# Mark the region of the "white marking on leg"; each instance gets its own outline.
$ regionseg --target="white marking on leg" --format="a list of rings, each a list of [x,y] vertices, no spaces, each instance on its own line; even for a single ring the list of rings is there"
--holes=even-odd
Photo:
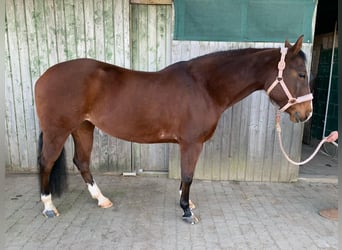
[[[93,182],[95,183],[91,184],[87,183],[88,189],[93,199],[97,199],[98,201],[98,206],[105,208],[111,207],[112,206],[112,202],[107,198],[104,196],[103,195],[101,191],[97,185],[95,181]]]
[[[58,211],[54,205],[52,201],[52,199],[51,194],[47,195],[43,195],[42,193],[41,198],[41,199],[44,205],[44,209],[43,213],[46,217],[47,216],[46,212],[49,211],[54,211],[55,215],[58,216],[60,215]]]

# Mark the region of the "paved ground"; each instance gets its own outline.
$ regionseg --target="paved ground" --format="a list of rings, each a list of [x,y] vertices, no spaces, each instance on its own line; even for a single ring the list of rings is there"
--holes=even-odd
[[[313,183],[305,181],[294,183],[247,183],[216,181],[194,181],[191,197],[197,206],[194,212],[202,219],[198,225],[187,225],[180,219],[182,212],[178,205],[178,193],[179,181],[160,177],[139,177],[95,176],[97,182],[105,195],[114,200],[114,207],[107,209],[97,208],[96,202],[92,200],[79,175],[69,176],[69,191],[60,199],[55,199],[55,203],[62,216],[52,219],[45,219],[41,213],[42,207],[37,190],[38,181],[36,175],[7,175],[6,180],[6,249],[148,249],[281,249],[337,249],[337,222],[323,218],[317,212],[322,209],[338,206],[337,185],[333,183]]]
[[[337,181],[338,163],[338,155],[334,154],[334,156],[330,156],[324,152],[322,147],[317,156],[312,159],[309,163],[300,167],[300,171],[299,173],[301,178],[311,179],[311,181],[315,180],[322,181],[331,181],[329,182]],[[302,151],[302,160],[307,159],[312,153],[316,149],[312,146],[303,144]],[[332,153],[338,153],[331,150],[334,149],[330,144],[329,150],[328,152]]]

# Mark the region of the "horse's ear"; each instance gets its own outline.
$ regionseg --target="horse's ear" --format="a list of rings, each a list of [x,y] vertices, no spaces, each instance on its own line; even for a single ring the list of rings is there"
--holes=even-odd
[[[289,49],[293,46],[289,43],[288,39],[287,38],[285,41],[285,47]]]
[[[304,37],[304,35],[302,35],[297,39],[296,43],[292,46],[288,41],[287,39],[285,42],[285,47],[286,47],[290,50],[293,55],[297,55],[301,50]]]

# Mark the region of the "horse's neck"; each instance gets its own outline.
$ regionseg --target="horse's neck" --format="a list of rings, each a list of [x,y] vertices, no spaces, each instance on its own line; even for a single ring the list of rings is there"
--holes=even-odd
[[[240,56],[236,53],[232,56],[220,57],[219,56],[215,62],[215,57],[211,63],[199,64],[203,69],[201,72],[207,73],[206,79],[208,92],[221,108],[224,110],[247,96],[253,92],[264,88],[266,81],[269,81],[270,75],[276,73],[277,67],[277,63],[281,55],[275,50],[263,50],[255,51],[255,50],[250,53],[246,53],[249,51],[242,51]]]

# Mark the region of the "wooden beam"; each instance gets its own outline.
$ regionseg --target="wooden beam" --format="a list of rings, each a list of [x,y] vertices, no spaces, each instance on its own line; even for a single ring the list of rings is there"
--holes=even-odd
[[[172,0],[130,0],[130,3],[133,4],[159,4],[157,5],[161,4],[165,5],[170,4],[168,5],[172,4]]]

